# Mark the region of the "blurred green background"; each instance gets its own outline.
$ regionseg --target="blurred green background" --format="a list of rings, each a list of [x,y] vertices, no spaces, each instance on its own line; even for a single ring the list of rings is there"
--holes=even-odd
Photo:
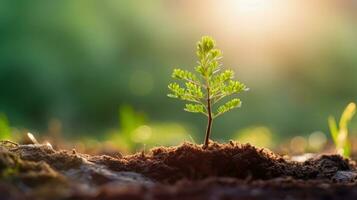
[[[202,35],[209,35],[215,38],[223,53],[223,62],[225,67],[234,69],[238,78],[252,90],[241,95],[243,106],[216,120],[213,125],[213,139],[225,142],[231,138],[252,141],[270,147],[289,138],[300,135],[308,142],[313,132],[319,141],[328,136],[327,118],[330,113],[338,117],[347,103],[357,100],[357,2],[350,0],[290,0],[224,0],[220,1],[208,0],[191,1],[187,0],[165,0],[149,1],[127,0],[24,1],[18,0],[1,0],[0,6],[0,127],[3,137],[30,131],[38,135],[47,135],[51,138],[70,138],[95,143],[107,141],[112,145],[132,149],[144,144],[149,146],[175,144],[185,140],[201,142],[204,135],[206,120],[203,116],[183,112],[183,103],[169,99],[166,95],[172,69],[176,67],[191,69],[196,65],[195,45]],[[357,130],[357,121],[352,121],[351,130]]]

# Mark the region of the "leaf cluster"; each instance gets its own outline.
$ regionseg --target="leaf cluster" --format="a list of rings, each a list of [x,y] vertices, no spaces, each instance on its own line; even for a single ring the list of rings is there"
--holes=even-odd
[[[195,73],[180,69],[174,69],[171,77],[182,81],[181,84],[176,82],[168,84],[168,87],[171,93],[167,95],[172,98],[177,98],[189,102],[185,107],[185,111],[196,113],[201,113],[207,116],[209,115],[208,104],[214,105],[226,97],[232,95],[237,94],[243,91],[247,91],[249,89],[242,83],[233,79],[235,73],[231,70],[222,71],[222,66],[221,62],[222,54],[221,50],[215,48],[216,45],[214,40],[211,37],[205,36],[197,43],[197,50],[198,64],[195,68]],[[237,97],[224,103],[211,113],[213,119],[233,109],[241,106],[241,101]]]

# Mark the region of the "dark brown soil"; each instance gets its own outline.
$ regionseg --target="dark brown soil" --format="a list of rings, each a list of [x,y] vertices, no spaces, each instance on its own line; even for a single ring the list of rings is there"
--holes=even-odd
[[[357,179],[356,166],[354,162],[336,155],[321,155],[303,162],[295,162],[286,157],[281,157],[268,150],[257,148],[248,144],[243,145],[233,142],[226,144],[211,143],[209,147],[204,149],[199,145],[185,143],[176,147],[161,147],[153,149],[147,153],[141,152],[133,155],[112,157],[108,156],[91,156],[72,151],[55,150],[46,145],[21,145],[5,142],[0,145],[0,199],[151,199],[225,199],[357,199]]]

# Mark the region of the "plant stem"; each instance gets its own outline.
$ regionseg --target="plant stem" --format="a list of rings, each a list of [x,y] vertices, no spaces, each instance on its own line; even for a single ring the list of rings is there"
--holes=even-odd
[[[208,118],[208,122],[206,132],[204,144],[204,148],[208,147],[210,134],[212,126],[212,120],[213,120],[212,116],[211,107],[211,103],[209,87],[207,87],[207,104]]]

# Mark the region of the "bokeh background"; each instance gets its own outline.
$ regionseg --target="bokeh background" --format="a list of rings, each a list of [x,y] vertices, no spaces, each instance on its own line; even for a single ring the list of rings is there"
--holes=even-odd
[[[305,150],[317,149],[330,140],[326,118],[331,114],[338,118],[347,103],[357,100],[357,1],[351,0],[217,0],[164,0],[150,1],[128,0],[118,1],[114,0],[38,1],[1,0],[0,7],[0,129],[2,138],[17,138],[29,131],[37,137],[45,138],[51,142],[79,148],[117,148],[133,151],[151,146],[177,144],[185,140],[201,143],[204,135],[206,120],[203,116],[183,112],[183,103],[166,97],[171,72],[174,67],[192,69],[195,65],[195,45],[202,35],[209,35],[215,38],[223,53],[223,62],[225,67],[234,69],[238,79],[249,87],[250,91],[241,95],[243,107],[233,111],[214,121],[212,138],[219,141],[234,139],[272,148],[279,146],[283,148]],[[351,134],[357,129],[357,119],[350,124]]]

